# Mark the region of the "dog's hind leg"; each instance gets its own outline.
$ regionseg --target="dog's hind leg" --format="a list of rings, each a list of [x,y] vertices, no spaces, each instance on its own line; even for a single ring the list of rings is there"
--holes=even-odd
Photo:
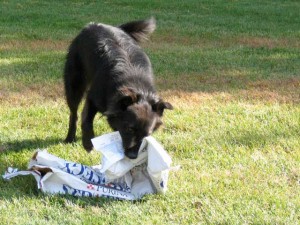
[[[98,111],[97,109],[92,102],[92,101],[87,98],[86,102],[85,103],[84,108],[82,112],[82,122],[81,126],[82,130],[82,142],[85,149],[89,152],[92,150],[93,146],[91,140],[94,137],[93,122],[95,116]]]
[[[79,61],[77,59],[76,61],[76,56],[75,56],[70,53],[69,54],[65,66],[64,81],[66,98],[69,109],[70,109],[69,126],[67,137],[66,136],[65,142],[70,143],[75,141],[77,122],[78,117],[77,115],[78,107],[80,103],[84,93],[86,86],[85,78],[84,77],[81,70]]]

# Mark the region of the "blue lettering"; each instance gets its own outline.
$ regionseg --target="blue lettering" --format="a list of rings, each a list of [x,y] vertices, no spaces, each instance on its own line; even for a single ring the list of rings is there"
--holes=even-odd
[[[70,167],[69,169],[70,163],[66,163],[65,166],[66,167],[59,168],[66,172],[70,174]],[[66,169],[65,170],[65,168],[66,168]]]
[[[65,193],[65,194],[69,194],[74,196],[85,197],[91,197],[94,195],[90,192],[88,191],[85,191],[73,188],[67,185],[63,184],[63,189]]]
[[[91,197],[94,195],[90,192],[86,191],[78,191],[80,192],[80,196],[85,197]]]
[[[89,181],[92,181],[93,175],[93,171],[87,169],[86,172],[86,176]],[[93,181],[94,181],[94,180],[93,179]]]
[[[105,182],[105,176],[103,176],[100,172],[100,175],[98,174],[89,167],[81,164],[66,162],[64,165],[64,167],[60,167],[60,169],[72,175],[80,177],[83,180],[89,183],[98,184],[104,184]]]
[[[69,191],[70,187],[64,184],[63,185],[63,189],[65,193],[65,194],[69,194]]]
[[[109,189],[104,187],[102,187],[102,188],[103,193],[108,193],[109,191]]]
[[[83,165],[74,163],[72,164],[68,162],[66,162],[65,165],[65,167],[63,167],[59,168],[66,172],[73,175],[77,176],[82,174],[84,171],[84,167]]]
[[[74,196],[85,197],[100,197],[98,196],[109,198],[117,199],[121,199],[128,198],[129,197],[127,193],[102,186],[98,186],[96,191],[94,192],[87,191],[83,190],[76,189],[64,184],[63,183],[63,188],[64,194],[69,194]]]
[[[80,170],[78,174],[73,173],[76,171],[76,169],[73,169],[71,173],[73,175],[81,175],[84,171],[84,166],[83,165],[74,163],[73,166],[73,168],[78,168],[79,166]]]

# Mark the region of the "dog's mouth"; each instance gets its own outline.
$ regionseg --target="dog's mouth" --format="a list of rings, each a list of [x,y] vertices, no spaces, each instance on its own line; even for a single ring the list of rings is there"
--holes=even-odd
[[[125,150],[125,155],[130,159],[136,159],[138,155],[140,145],[136,145],[132,147]]]

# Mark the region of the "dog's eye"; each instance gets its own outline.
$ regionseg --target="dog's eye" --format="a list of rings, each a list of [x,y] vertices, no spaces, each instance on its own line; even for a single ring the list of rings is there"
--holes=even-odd
[[[134,133],[134,128],[130,127],[127,127],[126,130],[127,133]]]

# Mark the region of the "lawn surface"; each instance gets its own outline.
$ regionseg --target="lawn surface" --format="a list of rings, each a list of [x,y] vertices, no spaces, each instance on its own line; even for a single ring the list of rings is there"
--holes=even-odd
[[[87,22],[94,21],[116,25],[127,21],[155,16],[158,27],[149,42],[142,44],[152,61],[160,95],[173,104],[175,110],[166,112],[164,119],[164,127],[154,135],[163,145],[172,157],[174,165],[181,165],[181,170],[170,174],[168,191],[166,195],[153,195],[144,197],[142,201],[133,202],[45,195],[38,191],[33,177],[19,177],[7,182],[0,179],[0,212],[1,224],[300,224],[300,26],[300,2],[295,0],[257,1],[148,1],[34,1],[0,1],[0,175],[9,166],[25,169],[29,160],[37,148],[46,148],[49,152],[62,158],[90,165],[99,164],[100,156],[94,151],[87,155],[80,142],[81,130],[77,132],[78,141],[74,144],[66,144],[62,142],[66,135],[68,122],[68,110],[63,96],[62,75],[67,47],[72,39]],[[94,122],[97,136],[111,131],[104,118],[99,115]]]

